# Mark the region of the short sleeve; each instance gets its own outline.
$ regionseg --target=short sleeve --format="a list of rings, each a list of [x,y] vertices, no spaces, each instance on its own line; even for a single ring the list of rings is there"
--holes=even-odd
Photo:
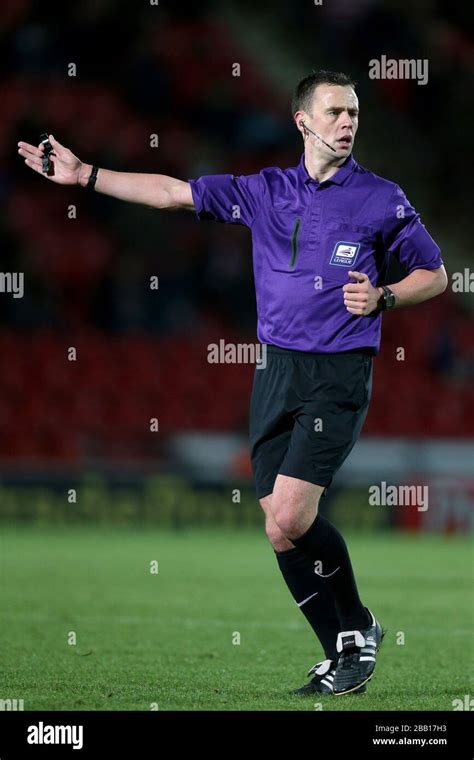
[[[409,273],[419,268],[436,269],[443,265],[440,248],[429,234],[422,222],[419,215],[407,199],[403,191],[399,186],[395,186],[388,203],[382,231],[384,245],[387,251],[393,254],[406,269]]]
[[[207,175],[194,180],[187,180],[190,184],[197,217],[201,220],[206,219],[231,224],[238,224],[250,227],[254,220],[261,202],[263,191],[263,178],[261,174],[236,176],[229,174]]]

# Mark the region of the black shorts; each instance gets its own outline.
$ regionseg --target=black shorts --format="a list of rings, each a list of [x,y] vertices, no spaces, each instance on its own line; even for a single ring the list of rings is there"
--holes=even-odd
[[[331,354],[300,352],[267,345],[266,367],[255,370],[250,407],[250,421],[249,440],[252,466],[258,499],[272,493],[276,477],[279,473],[327,487],[355,444],[365,420],[371,395],[373,352],[365,349]]]

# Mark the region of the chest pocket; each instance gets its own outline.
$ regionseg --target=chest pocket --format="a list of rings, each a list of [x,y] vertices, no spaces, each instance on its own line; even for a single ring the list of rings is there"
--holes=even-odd
[[[271,242],[268,253],[270,266],[273,271],[278,272],[293,273],[297,272],[300,259],[302,244],[305,233],[304,227],[303,212],[280,211],[274,208],[268,216],[268,221],[271,232]]]
[[[324,243],[321,252],[322,259],[321,264],[321,271],[323,278],[336,281],[344,284],[350,281],[347,272],[351,270],[364,271],[364,266],[374,250],[376,229],[372,226],[357,224],[350,220],[338,218],[336,219],[328,219],[325,225]]]

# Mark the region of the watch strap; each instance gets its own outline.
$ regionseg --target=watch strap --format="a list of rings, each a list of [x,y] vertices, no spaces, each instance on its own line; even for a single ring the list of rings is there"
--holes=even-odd
[[[99,169],[97,166],[93,166],[93,167],[86,186],[87,189],[94,189]]]

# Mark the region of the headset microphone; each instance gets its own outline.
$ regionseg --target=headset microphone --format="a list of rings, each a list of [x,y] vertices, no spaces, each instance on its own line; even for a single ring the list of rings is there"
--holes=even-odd
[[[310,132],[316,137],[325,145],[329,148],[334,152],[337,152],[335,148],[328,143],[319,135],[307,126],[304,121],[301,120],[299,123],[305,129]]]

